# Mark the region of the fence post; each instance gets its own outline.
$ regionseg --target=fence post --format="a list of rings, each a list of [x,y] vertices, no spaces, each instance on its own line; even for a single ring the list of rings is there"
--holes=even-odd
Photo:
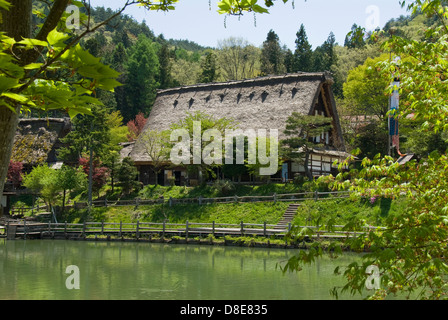
[[[24,225],[23,223],[24,229],[24,238],[26,241],[26,233],[27,235],[26,228],[26,220],[24,220]]]
[[[241,236],[245,235],[244,234],[244,224],[242,220],[240,224],[241,226]]]
[[[137,220],[136,229],[136,238],[139,239],[139,220]]]
[[[277,196],[276,193],[274,193],[273,198],[274,204],[275,204],[277,200]]]
[[[173,199],[171,196],[169,199],[169,207],[172,207],[173,203]]]
[[[215,221],[213,221],[212,224],[212,235],[215,236]]]
[[[83,222],[82,236],[85,236],[86,228],[86,221]]]
[[[266,220],[264,223],[264,231],[263,232],[265,238],[267,236],[266,227]]]
[[[107,203],[107,198],[104,199],[104,204],[106,208],[108,204],[107,205],[108,201]]]
[[[165,231],[166,219],[164,219],[163,222],[162,237],[163,239],[165,235]]]
[[[315,201],[317,201],[318,200],[319,194],[318,190],[316,190],[315,193]]]
[[[236,194],[234,197],[234,200],[237,204],[238,202],[238,197]]]
[[[198,204],[201,205],[202,205],[202,198],[201,194],[198,198]]]
[[[186,239],[188,243],[189,226],[188,220],[187,219],[186,224]]]
[[[64,226],[64,237],[67,237],[67,221],[65,221]]]
[[[122,237],[122,221],[120,221],[119,236],[120,237]]]
[[[104,231],[104,221],[103,219],[101,226],[101,235],[103,235]]]

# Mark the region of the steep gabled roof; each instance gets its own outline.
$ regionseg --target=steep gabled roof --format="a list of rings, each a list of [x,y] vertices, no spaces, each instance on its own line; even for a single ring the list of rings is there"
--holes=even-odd
[[[331,88],[333,80],[327,72],[321,73],[297,73],[278,76],[261,77],[253,79],[218,83],[200,84],[163,90],[159,90],[144,130],[150,129],[160,131],[169,129],[172,124],[177,123],[186,117],[188,112],[193,113],[197,111],[202,111],[216,118],[230,118],[235,120],[241,129],[277,129],[281,140],[287,119],[294,111],[306,115],[314,114],[314,108],[321,96],[324,101],[329,115],[333,117],[335,130],[336,144],[343,149],[343,141],[338,117]],[[150,161],[141,145],[142,142],[138,139],[130,155],[136,163]]]

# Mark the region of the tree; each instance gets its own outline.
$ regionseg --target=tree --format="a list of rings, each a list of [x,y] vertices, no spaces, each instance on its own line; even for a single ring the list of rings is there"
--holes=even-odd
[[[351,109],[354,115],[365,115],[374,116],[380,121],[384,121],[388,112],[388,100],[389,98],[385,91],[389,84],[390,79],[383,74],[376,66],[380,62],[389,60],[389,54],[384,54],[376,58],[367,58],[363,64],[349,71],[346,81],[343,86],[345,100],[351,104]]]
[[[126,85],[127,109],[122,109],[121,112],[126,122],[132,119],[140,112],[149,112],[156,96],[156,88],[160,85],[157,81],[159,74],[159,62],[154,43],[143,35],[140,35],[137,42],[133,48],[129,57],[127,67],[127,80]]]
[[[23,179],[23,174],[22,172],[23,168],[23,164],[22,162],[18,162],[10,161],[7,174],[7,182],[11,184],[13,188],[17,188],[20,186]]]
[[[125,194],[128,194],[135,188],[139,185],[137,181],[136,180],[138,173],[137,169],[134,164],[133,160],[129,157],[125,157],[122,161],[120,167],[119,167],[117,176],[119,181],[122,188],[122,192]]]
[[[261,73],[265,75],[273,74],[275,75],[282,74],[286,72],[286,68],[284,64],[284,54],[280,44],[278,35],[272,30],[270,30],[267,35],[267,39],[263,42],[261,52]]]
[[[56,176],[56,188],[60,190],[63,196],[62,199],[62,211],[65,211],[66,198],[66,194],[72,190],[79,190],[86,186],[87,182],[87,175],[83,172],[81,168],[76,168],[64,165],[60,169],[55,172]]]
[[[58,150],[60,158],[66,162],[73,164],[77,163],[78,161],[84,154],[92,152],[96,158],[100,157],[106,154],[110,151],[110,141],[111,137],[110,132],[109,112],[107,108],[103,106],[93,106],[91,109],[91,114],[79,114],[72,120],[73,128],[65,137],[60,140],[66,145]]]
[[[312,60],[313,54],[312,47],[308,40],[304,25],[302,23],[299,30],[296,34],[296,41],[295,39],[296,48],[294,52],[294,63],[293,67],[295,72],[300,71],[305,72],[312,71]]]
[[[213,82],[217,80],[219,76],[219,69],[216,55],[213,51],[209,50],[206,54],[204,59],[202,60],[201,65],[201,70],[202,68],[201,74],[199,78],[199,82],[204,83],[209,83]]]
[[[154,173],[155,177],[155,185],[158,185],[158,175],[163,167],[167,162],[169,158],[169,154],[171,149],[170,136],[170,131],[163,131],[161,132],[153,130],[146,130],[142,135],[141,140],[146,153],[149,157],[151,162],[151,168]]]
[[[305,170],[305,173],[309,180],[314,179],[309,168],[309,158],[314,148],[318,148],[322,145],[313,140],[314,137],[320,137],[322,133],[328,132],[331,128],[331,118],[317,115],[316,116],[304,115],[295,112],[290,116],[289,116],[286,122],[286,127],[284,131],[286,138],[281,141],[283,148],[283,154],[287,159],[303,165]]]
[[[159,69],[158,81],[160,89],[164,89],[172,87],[174,83],[171,73],[172,66],[171,55],[169,48],[167,43],[164,43],[158,51]]]
[[[326,41],[320,46],[316,48],[313,54],[313,69],[318,72],[325,71],[331,71],[333,66],[337,63],[337,56],[335,50],[336,41],[333,32],[331,32],[328,37]]]
[[[147,121],[147,118],[145,118],[143,113],[139,112],[135,117],[135,119],[131,120],[127,123],[128,131],[129,131],[128,140],[132,141],[136,140],[139,135],[143,132],[145,125]]]
[[[232,119],[225,118],[215,119],[213,116],[201,111],[193,113],[188,112],[186,117],[170,127],[171,132],[177,129],[184,130],[189,133],[189,137],[194,137],[195,132],[201,136],[201,141],[200,145],[196,145],[194,141],[190,144],[190,139],[187,141],[180,141],[183,143],[187,142],[188,165],[184,163],[191,172],[198,173],[202,179],[203,183],[209,175],[214,176],[213,168],[221,167],[224,154],[221,154],[221,158],[217,159],[217,155],[213,155],[213,150],[208,154],[212,160],[217,160],[210,164],[206,163],[203,158],[205,148],[213,144],[219,145],[221,151],[222,151],[223,139],[226,129],[232,129],[236,126],[236,122]],[[208,143],[204,138],[203,140],[204,133],[213,128],[217,136],[211,135]],[[195,163],[194,159],[191,161],[190,157],[194,157],[194,155],[198,153],[194,150],[200,148],[199,154],[200,152],[201,159],[200,163]],[[170,161],[173,153],[175,153],[175,143],[173,143],[169,146],[170,152]],[[200,131],[195,129],[195,125],[200,125]]]
[[[92,200],[91,197],[91,192],[97,192],[99,197],[99,192],[101,188],[105,185],[109,176],[109,170],[107,167],[103,166],[102,162],[98,159],[93,160],[88,156],[79,158],[79,164],[82,168],[84,173],[89,177],[89,203],[90,205]]]
[[[365,31],[365,29],[360,26],[356,25],[358,24],[353,24],[351,31],[347,34],[345,39],[344,46],[350,48],[360,48],[365,47],[366,43],[364,39]]]
[[[260,49],[255,47],[242,38],[231,37],[218,42],[218,58],[222,72],[221,74],[226,81],[231,80],[238,80],[252,78],[258,74]]]

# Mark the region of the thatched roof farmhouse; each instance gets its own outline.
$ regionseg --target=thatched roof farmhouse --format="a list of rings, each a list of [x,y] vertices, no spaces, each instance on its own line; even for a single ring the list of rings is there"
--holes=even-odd
[[[287,119],[294,111],[306,115],[320,114],[333,118],[333,127],[332,131],[320,137],[325,144],[325,150],[318,151],[313,155],[312,170],[315,175],[327,174],[332,170],[331,163],[337,158],[346,157],[343,137],[334,98],[331,87],[333,83],[332,77],[326,72],[320,73],[298,73],[219,83],[200,84],[163,90],[159,90],[144,130],[155,130],[160,131],[169,129],[172,124],[177,123],[187,116],[187,112],[193,113],[200,110],[217,118],[232,118],[238,123],[241,129],[278,129],[280,139],[282,139]],[[140,180],[146,183],[153,181],[150,177],[151,173],[146,167],[151,165],[151,160],[142,145],[142,141],[138,138],[130,155],[140,170]],[[282,177],[292,178],[292,173],[304,171],[300,166],[289,164],[283,170]],[[176,175],[177,182],[181,181],[184,175],[179,168],[170,173],[167,169],[164,175]]]

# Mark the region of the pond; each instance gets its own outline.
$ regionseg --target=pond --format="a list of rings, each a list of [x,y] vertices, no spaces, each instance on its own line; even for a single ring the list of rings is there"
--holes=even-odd
[[[283,274],[277,266],[297,252],[293,250],[201,245],[181,245],[133,242],[110,242],[47,240],[26,240],[0,241],[0,299],[47,299],[51,300],[62,299],[69,300],[78,299],[165,300],[302,300],[333,299],[329,292],[334,286],[342,285],[343,279],[333,274],[336,264],[347,264],[356,259],[355,255],[347,254],[335,261],[327,257],[320,258],[314,265],[305,267],[301,272]]]

